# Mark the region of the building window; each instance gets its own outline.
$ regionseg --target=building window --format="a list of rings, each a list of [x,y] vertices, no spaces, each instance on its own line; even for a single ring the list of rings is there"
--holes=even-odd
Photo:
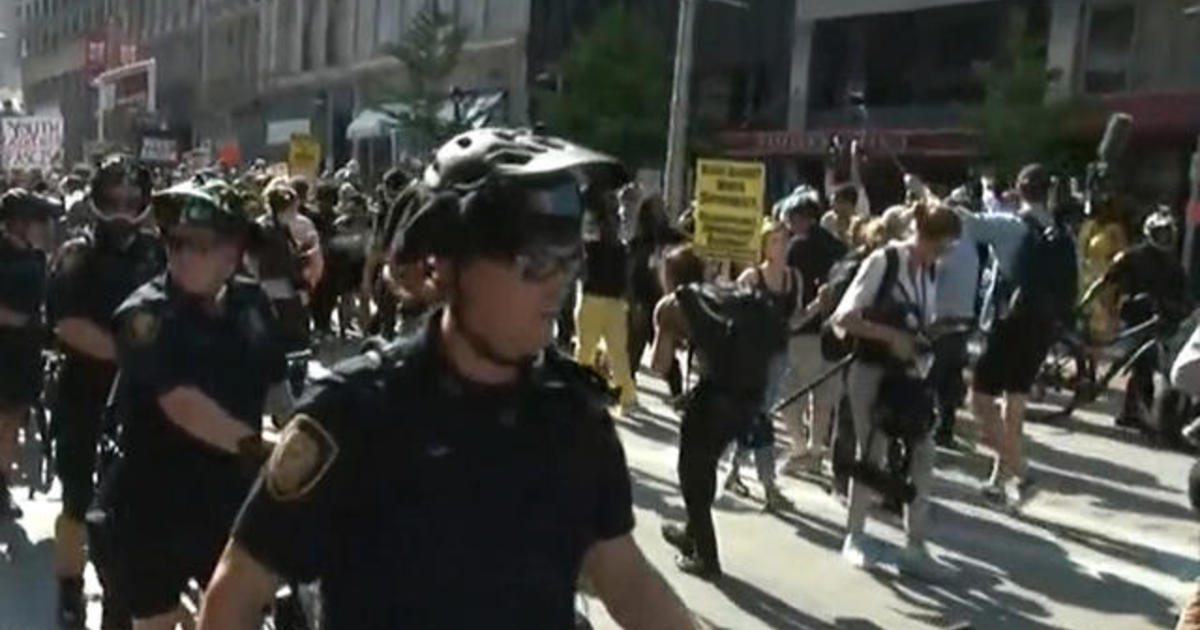
[[[1088,16],[1083,72],[1083,92],[1091,94],[1099,94],[1123,91],[1129,89],[1130,71],[1133,56],[1136,19],[1136,12],[1133,3],[1106,3],[1091,6]]]

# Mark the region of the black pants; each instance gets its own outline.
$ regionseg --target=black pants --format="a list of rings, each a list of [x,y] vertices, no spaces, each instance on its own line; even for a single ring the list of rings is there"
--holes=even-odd
[[[930,378],[933,385],[936,399],[936,412],[938,417],[937,432],[942,435],[952,436],[957,410],[964,402],[967,390],[963,377],[963,371],[968,362],[967,344],[968,340],[968,332],[943,335],[933,345],[934,359],[931,369]]]
[[[728,445],[742,433],[757,412],[757,401],[741,401],[713,392],[703,384],[698,385],[684,412],[681,427],[678,472],[687,515],[687,533],[694,545],[696,558],[711,569],[719,569],[720,565],[711,510],[716,491],[716,473],[719,460]]]
[[[1141,355],[1131,366],[1129,379],[1126,384],[1122,413],[1123,417],[1144,422],[1148,420],[1145,416],[1144,411],[1151,409],[1155,399],[1154,375],[1158,362],[1158,353],[1157,348],[1152,347]]]
[[[93,498],[97,445],[106,399],[98,391],[69,387],[60,390],[52,412],[52,425],[55,438],[55,459],[56,471],[62,486],[63,513],[76,522],[82,523]]]
[[[833,490],[842,495],[847,495],[851,471],[857,457],[857,439],[849,404],[849,398],[844,394],[834,408],[833,424],[834,428],[831,452],[831,459],[833,478]],[[844,378],[843,374],[834,378]]]

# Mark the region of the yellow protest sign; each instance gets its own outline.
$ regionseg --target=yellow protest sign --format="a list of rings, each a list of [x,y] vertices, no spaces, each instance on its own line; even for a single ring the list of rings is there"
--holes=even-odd
[[[321,154],[321,146],[319,142],[314,136],[307,134],[295,134],[291,136],[288,158],[288,165],[291,174],[315,178],[318,173]]]
[[[759,253],[765,182],[765,168],[762,163],[752,162],[700,159],[697,164],[695,225],[694,244],[699,254],[712,260],[733,261],[744,264],[756,264]]]

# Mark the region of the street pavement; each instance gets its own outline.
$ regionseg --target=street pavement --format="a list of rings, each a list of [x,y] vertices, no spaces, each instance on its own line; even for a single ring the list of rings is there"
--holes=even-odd
[[[1185,486],[1191,457],[1150,447],[1137,435],[1113,428],[1109,411],[1117,399],[1114,392],[1102,407],[1078,412],[1072,421],[1057,425],[1029,423],[1027,449],[1042,490],[1017,517],[985,507],[976,491],[989,466],[985,454],[940,451],[930,538],[932,550],[948,575],[935,583],[899,576],[887,560],[904,541],[898,519],[872,518],[867,525],[883,563],[869,572],[850,567],[839,557],[846,515],[844,507],[825,492],[828,476],[780,481],[796,509],[777,517],[761,513],[761,489],[749,464],[742,473],[753,493],[750,499],[721,494],[714,513],[726,576],[712,584],[675,571],[672,549],[658,537],[661,523],[684,517],[675,468],[679,420],[665,403],[663,383],[643,373],[640,377],[642,409],[618,421],[633,480],[637,526],[634,534],[644,553],[689,605],[715,627],[732,629],[847,630],[941,628],[968,621],[974,629],[1023,629],[1140,630],[1172,627],[1179,606],[1200,574],[1200,528],[1186,501]],[[0,565],[0,630],[40,630],[53,628],[54,581],[51,562],[53,522],[59,506],[56,488],[31,500],[18,490],[26,515],[18,524],[0,528],[0,548],[11,557]],[[588,601],[589,615],[597,628],[616,628],[600,603]],[[98,623],[98,586],[89,572],[92,624]],[[973,439],[977,428],[964,416],[961,434]]]

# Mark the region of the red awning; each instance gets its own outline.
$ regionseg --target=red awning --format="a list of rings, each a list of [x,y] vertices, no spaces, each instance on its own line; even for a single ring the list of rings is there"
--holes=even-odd
[[[865,131],[847,128],[843,129],[822,129],[799,132],[785,131],[731,131],[720,134],[719,139],[730,157],[761,157],[777,155],[806,156],[823,156],[833,135],[840,135],[847,138],[860,138],[866,150],[874,154],[891,153],[898,155],[917,155],[929,157],[970,157],[976,155],[971,130],[959,128],[927,129],[876,129]]]

